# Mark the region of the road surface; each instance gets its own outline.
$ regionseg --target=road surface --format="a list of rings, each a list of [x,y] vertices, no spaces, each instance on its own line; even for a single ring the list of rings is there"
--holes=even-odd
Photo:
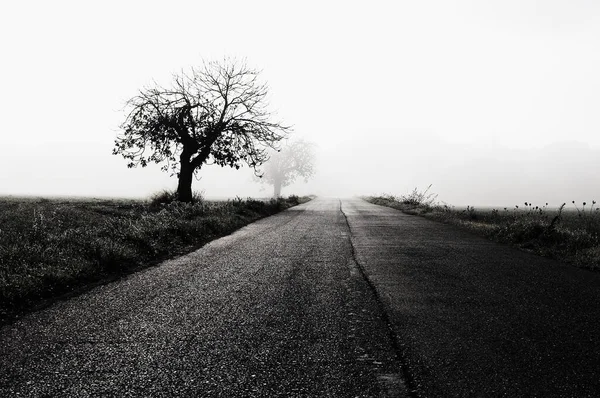
[[[596,396],[600,388],[597,363],[600,357],[600,274],[569,267],[478,238],[461,230],[358,200],[317,199],[248,226],[230,236],[214,241],[197,251],[146,270],[32,314],[0,330],[0,396],[266,396],[413,397],[448,396]]]

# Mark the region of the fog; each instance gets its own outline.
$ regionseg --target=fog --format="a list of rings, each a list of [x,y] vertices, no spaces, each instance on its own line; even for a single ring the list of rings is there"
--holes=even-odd
[[[285,188],[283,193],[347,196],[388,193],[397,195],[430,185],[441,201],[456,205],[513,206],[527,201],[536,204],[599,200],[600,194],[596,177],[600,163],[600,3],[593,1],[443,1],[306,2],[291,4],[273,1],[250,2],[134,1],[109,1],[91,5],[73,1],[4,2],[0,7],[0,29],[2,60],[0,65],[1,117],[0,195],[56,195],[145,197],[158,190],[175,188],[176,180],[152,165],[145,169],[126,169],[126,161],[111,154],[125,102],[147,83],[168,81],[170,74],[205,60],[237,55],[262,70],[261,76],[270,86],[270,103],[281,121],[294,126],[293,138],[307,139],[317,144],[317,173],[308,183],[300,182]],[[193,187],[209,197],[270,196],[271,188],[255,183],[251,169],[232,170],[206,165]]]
[[[562,141],[535,148],[517,149],[499,145],[491,146],[447,142],[437,136],[406,132],[406,137],[389,146],[361,148],[357,145],[348,148],[344,155],[340,155],[338,166],[330,165],[326,174],[317,177],[315,182],[335,181],[335,190],[347,195],[357,192],[365,194],[378,194],[385,193],[397,195],[406,194],[416,187],[421,191],[431,185],[430,192],[437,193],[439,201],[454,205],[478,205],[511,207],[526,201],[541,205],[547,202],[552,206],[557,206],[564,202],[587,201],[600,197],[596,181],[600,167],[600,151],[585,143],[574,141]],[[393,135],[393,131],[380,131],[368,135],[378,142]],[[375,160],[364,164],[360,160],[366,158]],[[356,169],[355,175],[343,171]],[[402,132],[395,132],[397,136],[402,136]],[[344,176],[336,180],[335,176]]]

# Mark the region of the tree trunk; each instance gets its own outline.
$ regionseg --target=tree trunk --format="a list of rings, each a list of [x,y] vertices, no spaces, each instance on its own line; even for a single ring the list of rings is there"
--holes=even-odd
[[[180,168],[178,184],[177,191],[177,200],[184,202],[193,202],[192,187],[193,175],[194,169],[189,162],[182,162]]]
[[[281,196],[281,192],[282,184],[280,181],[275,181],[273,185],[274,185],[274,196],[275,198],[279,198]]]

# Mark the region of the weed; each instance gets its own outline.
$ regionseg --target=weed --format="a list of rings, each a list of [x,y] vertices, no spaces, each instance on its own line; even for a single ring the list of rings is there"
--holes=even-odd
[[[475,208],[470,206],[466,206],[468,207],[464,210],[463,211],[464,215],[470,220],[477,220],[478,218]],[[492,217],[496,215],[492,213]]]
[[[399,200],[402,204],[416,206],[423,206],[428,207],[434,205],[438,195],[430,192],[429,191],[432,185],[431,184],[423,191],[419,191],[417,187],[413,188],[415,189],[407,195],[400,196]]]

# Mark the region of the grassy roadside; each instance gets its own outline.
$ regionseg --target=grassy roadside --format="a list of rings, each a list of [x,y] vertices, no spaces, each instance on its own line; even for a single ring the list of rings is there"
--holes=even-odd
[[[558,208],[549,208],[547,203],[540,207],[527,202],[522,205],[517,205],[512,208],[491,209],[477,209],[473,207],[457,208],[437,203],[437,196],[424,191],[420,192],[415,189],[412,193],[402,196],[383,195],[363,198],[371,203],[394,208],[407,213],[458,226],[498,242],[507,243],[527,251],[592,270],[600,270],[600,211],[595,202],[578,204],[572,201],[572,208],[567,208],[565,203]]]
[[[284,199],[265,201],[251,199],[216,202],[200,200],[193,204],[174,203],[161,203],[161,196],[152,201],[118,200],[62,200],[10,198],[0,198],[0,325],[17,315],[52,299],[84,288],[100,281],[113,279],[137,269],[194,249],[218,237],[226,235],[247,224],[309,200],[305,197],[290,196]]]

